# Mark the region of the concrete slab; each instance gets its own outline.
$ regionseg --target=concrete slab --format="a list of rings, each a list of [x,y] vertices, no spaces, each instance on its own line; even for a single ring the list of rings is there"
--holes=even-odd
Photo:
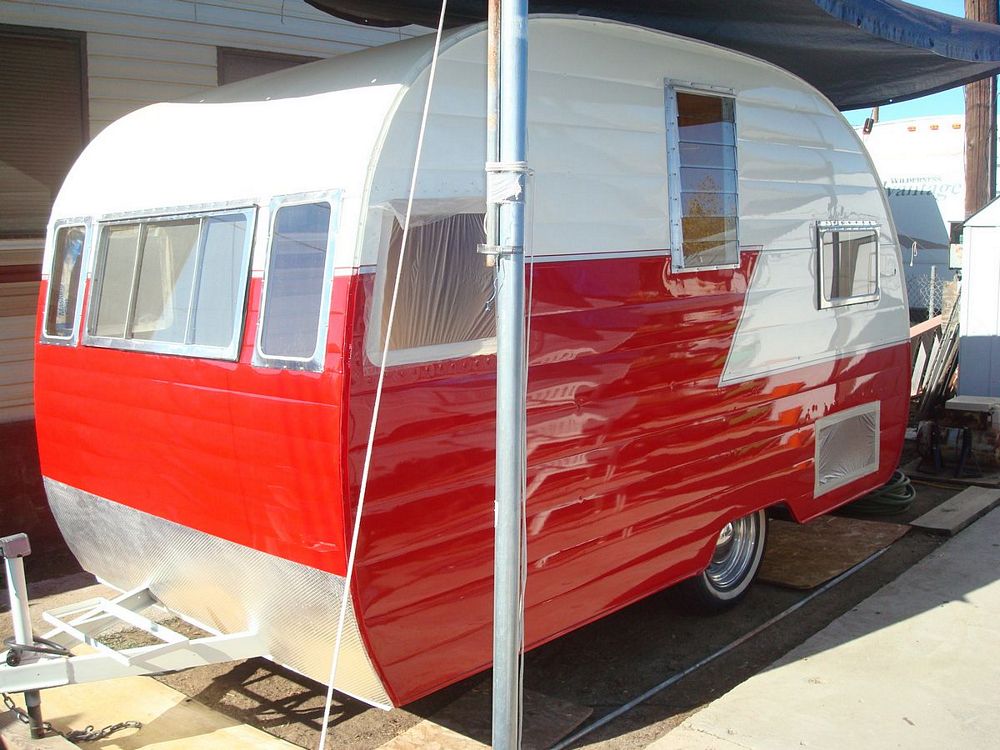
[[[42,691],[42,706],[45,719],[62,732],[92,725],[98,728],[125,720],[135,720],[143,723],[142,730],[126,729],[100,742],[101,750],[133,750],[140,748],[163,750],[296,750],[296,746],[215,712],[188,698],[181,693],[148,677],[131,677],[106,681],[96,685],[73,685]]]
[[[954,535],[996,507],[1000,504],[1000,490],[980,487],[968,487],[953,497],[911,522],[912,526],[943,534]]]
[[[1000,725],[996,696],[1000,694],[1000,575],[1000,510],[994,510],[847,614],[838,619],[767,669],[688,718],[676,729],[648,746],[651,750],[783,750],[796,747],[861,750],[891,748],[938,750],[943,747],[983,750],[996,748]]]
[[[54,735],[40,740],[31,739],[28,727],[19,721],[9,712],[2,712],[0,716],[0,748],[7,750],[75,750],[76,746],[58,735]]]

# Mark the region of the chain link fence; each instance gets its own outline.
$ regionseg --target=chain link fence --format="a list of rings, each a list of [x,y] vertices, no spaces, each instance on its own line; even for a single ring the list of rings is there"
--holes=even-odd
[[[927,310],[927,318],[933,317],[942,312],[944,301],[948,286],[954,278],[954,272],[946,267],[929,266],[926,273],[911,276],[907,278],[907,289],[909,305],[911,309]],[[930,272],[933,267],[934,273]]]

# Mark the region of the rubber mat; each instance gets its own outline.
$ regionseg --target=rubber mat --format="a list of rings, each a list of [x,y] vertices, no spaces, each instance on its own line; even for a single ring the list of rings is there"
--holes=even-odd
[[[902,537],[910,529],[907,525],[834,516],[823,516],[806,524],[777,520],[770,520],[768,541],[758,580],[794,589],[807,590],[821,585]]]

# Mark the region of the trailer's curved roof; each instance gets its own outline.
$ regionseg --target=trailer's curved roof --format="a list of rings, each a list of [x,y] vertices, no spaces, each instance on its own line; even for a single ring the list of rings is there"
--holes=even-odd
[[[714,43],[773,62],[810,82],[843,110],[910,99],[1000,73],[1000,26],[978,23],[910,5],[899,0],[662,0],[531,0],[531,13],[574,14],[618,20]],[[307,0],[310,4],[338,16],[373,25],[436,24],[441,0]],[[485,19],[487,0],[448,0],[448,24],[466,24]]]

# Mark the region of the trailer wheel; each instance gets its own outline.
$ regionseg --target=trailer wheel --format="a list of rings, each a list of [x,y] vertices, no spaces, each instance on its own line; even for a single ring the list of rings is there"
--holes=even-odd
[[[716,540],[716,547],[708,567],[699,574],[683,583],[683,587],[692,603],[704,611],[715,612],[727,609],[743,598],[759,569],[766,541],[767,531],[767,520],[765,510],[760,510],[730,522],[721,530]]]

